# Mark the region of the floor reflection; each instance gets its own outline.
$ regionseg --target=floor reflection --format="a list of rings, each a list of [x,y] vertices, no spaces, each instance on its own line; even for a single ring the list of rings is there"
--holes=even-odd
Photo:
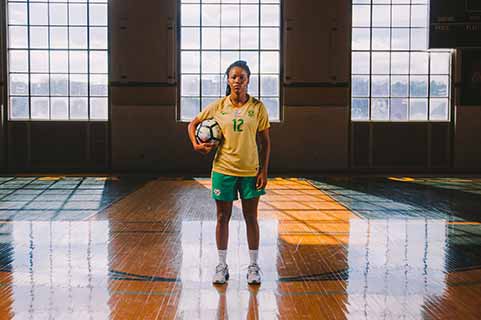
[[[473,179],[464,182],[470,187],[452,189],[388,178],[270,179],[267,196],[262,198],[259,208],[261,237],[260,262],[263,272],[263,281],[260,287],[247,286],[248,251],[245,226],[239,204],[235,204],[230,227],[228,261],[231,278],[226,286],[212,286],[211,281],[217,259],[215,240],[215,205],[209,197],[210,179],[147,179],[131,184],[105,179],[76,180],[48,178],[0,178],[0,273],[0,319],[336,319],[478,319],[481,291],[481,226],[478,194],[464,190],[472,190]],[[83,201],[96,204],[93,215],[77,214],[65,206],[71,201],[78,201],[77,207],[83,207]]]

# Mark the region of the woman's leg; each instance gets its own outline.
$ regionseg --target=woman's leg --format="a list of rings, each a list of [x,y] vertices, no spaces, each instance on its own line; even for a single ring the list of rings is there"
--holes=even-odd
[[[247,199],[242,199],[242,208],[243,214],[246,224],[248,242],[249,250],[258,250],[259,246],[259,229],[257,217],[259,197],[254,198],[246,200]]]
[[[228,241],[229,231],[228,227],[232,211],[233,201],[226,201],[216,200],[217,213],[216,236],[216,242],[218,250],[226,250],[228,245]]]

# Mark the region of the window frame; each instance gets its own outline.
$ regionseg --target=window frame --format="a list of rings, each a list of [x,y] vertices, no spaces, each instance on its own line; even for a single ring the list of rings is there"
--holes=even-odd
[[[429,123],[434,122],[448,123],[453,121],[454,105],[454,50],[450,49],[428,49],[429,33],[429,18],[426,16],[426,24],[422,26],[413,26],[412,21],[412,7],[417,5],[426,6],[426,12],[429,12],[430,0],[426,0],[425,3],[417,2],[410,0],[405,3],[393,3],[387,0],[383,2],[375,3],[371,0],[363,1],[357,0],[351,0],[351,51],[349,105],[349,118],[351,122],[396,123],[420,123],[425,122]],[[433,73],[431,69],[431,59],[432,55],[437,53],[450,55],[447,59],[449,64],[447,74]],[[373,26],[373,6],[385,6],[389,7],[390,16],[389,19],[389,26]],[[408,56],[408,71],[404,74],[392,73],[392,53],[406,53]],[[373,29],[384,29],[389,30],[389,48],[373,50]],[[409,22],[407,26],[395,26],[392,21],[393,13],[393,6],[405,6],[409,7]],[[388,119],[373,119],[372,114],[372,101],[377,98],[388,100]],[[389,72],[384,74],[373,73],[373,54],[378,54],[385,53],[389,55]],[[448,102],[446,119],[431,119],[431,107],[432,99],[444,99]],[[414,53],[425,53],[427,57],[427,72],[418,74],[411,72],[411,58]],[[442,97],[431,95],[431,87],[432,77],[442,77],[448,77],[448,82],[446,88],[448,96]],[[388,95],[379,97],[373,96],[372,90],[373,86],[372,77],[381,76],[388,77]],[[355,53],[365,53],[369,55],[369,73],[353,73],[354,58],[353,57]],[[408,39],[408,49],[393,49],[393,29],[407,29],[409,34]],[[355,29],[360,30],[362,29],[369,30],[369,49],[354,49],[353,41]],[[427,78],[426,96],[419,96],[411,95],[411,77],[421,76]],[[422,99],[426,101],[426,119],[411,119],[411,107],[410,102],[414,99]],[[365,6],[369,8],[369,26],[364,26],[354,25],[354,6]],[[354,99],[368,99],[368,118],[359,119],[353,117],[353,111]],[[392,77],[407,77],[407,95],[403,96],[397,96],[392,94]],[[392,119],[392,101],[394,99],[406,100],[407,104],[406,109],[406,119]],[[354,85],[353,78],[361,76],[368,77],[368,95],[353,95]],[[425,30],[426,34],[426,49],[413,49],[412,35],[412,31],[418,29]]]
[[[111,118],[111,90],[110,86],[111,76],[111,20],[110,13],[111,5],[109,0],[94,1],[88,0],[64,0],[57,2],[52,2],[48,0],[38,0],[33,2],[29,0],[7,0],[2,10],[6,21],[3,25],[5,37],[4,43],[5,49],[5,55],[4,59],[6,72],[5,89],[6,121],[11,122],[43,122],[47,123],[64,122],[94,122],[109,123]],[[26,40],[27,44],[25,48],[10,48],[10,26],[18,26],[26,28],[27,36]],[[46,4],[48,19],[47,24],[38,25],[30,23],[30,4]],[[27,71],[23,72],[11,71],[10,53],[13,49],[27,52]],[[43,27],[47,29],[47,46],[43,48],[32,48],[30,41],[30,27]],[[31,72],[31,53],[37,51],[46,52],[48,56],[48,71],[40,72]],[[27,97],[28,103],[28,118],[12,118],[13,107],[11,97]],[[28,79],[27,88],[28,93],[21,95],[11,94],[11,74],[27,75]],[[37,97],[48,98],[48,118],[32,118],[32,99]],[[26,4],[26,24],[10,24],[10,14],[9,6],[11,4]],[[31,77],[36,74],[48,75],[48,94],[32,95],[32,86]],[[85,28],[86,32],[85,37],[86,41],[85,48],[70,48],[70,31],[71,27]],[[67,72],[51,72],[51,53],[56,51],[67,54]],[[53,48],[51,42],[51,27],[65,28],[67,33],[67,43],[65,48]],[[81,52],[86,54],[86,72],[71,72],[70,58],[72,52]],[[85,24],[73,24],[69,23],[70,4],[85,5]],[[50,20],[51,14],[50,4],[59,5],[65,5],[67,23],[63,24],[52,24]],[[67,100],[67,117],[52,118],[52,98],[62,98]],[[98,52],[105,53],[106,72],[91,72],[91,52]],[[91,48],[91,28],[105,28],[105,42],[106,48]],[[63,95],[52,94],[52,75],[64,75],[67,80],[67,93]],[[86,95],[72,95],[70,83],[71,75],[85,77]],[[106,6],[105,24],[91,24],[91,5],[102,5]],[[92,104],[91,100],[96,98],[106,99],[106,118],[92,118]],[[105,77],[105,95],[91,95],[91,76],[100,76]],[[86,116],[72,118],[72,111],[71,100],[77,98],[86,100]]]
[[[239,55],[243,52],[257,52],[259,57],[262,51],[273,52],[278,52],[278,73],[274,74],[278,77],[278,96],[272,97],[278,99],[279,103],[278,108],[278,118],[269,118],[270,123],[282,123],[284,117],[283,98],[284,94],[283,81],[284,70],[283,65],[285,48],[284,47],[284,0],[277,0],[280,2],[266,2],[265,4],[279,5],[279,22],[278,26],[270,28],[278,28],[279,45],[278,49],[260,49],[260,42],[261,18],[260,9],[258,17],[259,24],[251,27],[258,30],[259,38],[259,45],[258,49],[243,49],[239,47],[238,49],[223,49],[219,48],[206,50],[202,49],[202,21],[196,28],[200,29],[199,41],[200,45],[198,49],[189,49],[185,51],[198,52],[201,57],[203,52],[214,51],[218,52],[227,51],[231,52],[236,51]],[[183,26],[181,22],[182,18],[182,4],[197,4],[200,6],[199,15],[200,22],[202,20],[202,4],[233,5],[243,6],[242,0],[236,0],[236,2],[223,2],[223,0],[218,0],[214,2],[202,2],[205,0],[176,0],[177,13],[176,20],[176,69],[178,69],[176,83],[176,108],[175,112],[176,122],[181,123],[189,123],[192,119],[182,118],[182,92],[181,88],[182,84],[182,52],[186,52],[182,49],[181,36]],[[202,91],[201,81],[204,74],[201,70],[202,66],[202,59],[200,56],[199,71],[199,95],[195,96],[201,99],[199,112],[206,106],[202,102]],[[234,28],[241,29],[241,24],[234,26],[212,26],[219,29],[226,28]],[[258,72],[252,74],[259,76],[258,89],[260,91],[261,84],[259,79],[262,74],[259,69]],[[225,83],[225,76],[222,72],[221,78],[221,92]],[[245,4],[252,5],[257,4],[260,8],[263,0],[258,0],[255,2]],[[216,98],[213,95],[206,98]],[[260,60],[257,65],[260,67]],[[239,10],[239,19],[241,15]],[[263,97],[259,100],[263,101]]]

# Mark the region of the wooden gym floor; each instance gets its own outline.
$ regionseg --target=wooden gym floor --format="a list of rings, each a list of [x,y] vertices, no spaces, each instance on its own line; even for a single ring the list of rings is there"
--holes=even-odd
[[[477,177],[402,177],[274,178],[269,181],[268,192],[261,200],[259,211],[261,237],[260,262],[263,272],[263,285],[248,287],[245,278],[248,262],[248,249],[239,202],[235,203],[230,229],[228,259],[231,275],[228,285],[212,286],[211,279],[217,260],[215,241],[215,206],[209,195],[210,182],[208,178],[183,179],[121,176],[117,177],[0,177],[0,319],[479,319],[481,300],[481,178]]]

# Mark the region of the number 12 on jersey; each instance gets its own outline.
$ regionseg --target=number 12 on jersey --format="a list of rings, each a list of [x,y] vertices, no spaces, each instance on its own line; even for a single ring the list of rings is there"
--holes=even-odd
[[[234,132],[241,132],[243,131],[242,128],[241,128],[244,123],[244,120],[242,119],[233,119],[233,124]]]

